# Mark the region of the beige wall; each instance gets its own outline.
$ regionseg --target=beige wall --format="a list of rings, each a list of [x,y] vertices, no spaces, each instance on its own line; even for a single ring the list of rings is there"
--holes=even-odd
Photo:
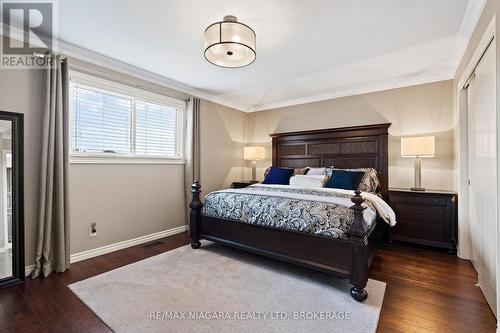
[[[256,144],[264,144],[267,148],[268,160],[259,162],[258,167],[258,176],[262,179],[263,170],[271,163],[270,133],[361,125],[391,122],[389,144],[389,179],[391,187],[409,187],[413,185],[413,160],[400,158],[400,137],[416,135],[436,135],[436,157],[423,160],[422,165],[422,185],[427,188],[446,189],[453,189],[453,125],[452,102],[452,81],[447,81],[433,83],[341,98],[330,100],[252,113],[248,115],[247,129],[249,141]]]
[[[71,254],[76,253],[180,226],[185,223],[184,200],[184,165],[134,165],[70,164]],[[36,70],[0,70],[0,110],[25,113],[25,225],[26,265],[33,264],[36,242],[40,160],[40,149],[43,97],[43,72]],[[241,151],[243,139],[241,134],[245,127],[245,113],[209,102],[202,101],[201,107],[202,121],[202,163],[201,168],[204,190],[215,190],[229,185],[232,180],[241,179],[242,172]],[[178,98],[185,99],[186,95],[163,87],[74,60],[72,62],[87,66],[93,71],[98,71],[112,76],[114,80]],[[90,223],[97,223],[98,235],[94,238],[89,237],[89,227]]]
[[[86,165],[80,164],[70,164],[70,186],[71,254],[170,229],[184,224],[184,210],[178,208],[184,206],[184,170],[183,165],[133,165],[123,164],[119,165],[99,164]],[[89,227],[90,223],[97,223],[98,236],[89,238]]]
[[[203,194],[207,194],[211,191],[229,187],[233,181],[238,181],[243,179],[244,172],[243,149],[246,139],[246,122],[247,116],[245,113],[207,101],[201,101],[201,165],[202,167],[200,176]]]

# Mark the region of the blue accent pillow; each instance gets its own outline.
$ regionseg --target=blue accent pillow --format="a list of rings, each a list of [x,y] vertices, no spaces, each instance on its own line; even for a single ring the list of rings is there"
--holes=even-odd
[[[287,168],[271,167],[271,168],[265,177],[265,178],[262,184],[286,185],[289,185],[290,178],[292,177],[294,170],[295,169]]]
[[[334,188],[350,190],[358,190],[361,181],[365,173],[363,172],[359,172],[340,170],[332,170],[332,174],[325,187],[330,188]]]

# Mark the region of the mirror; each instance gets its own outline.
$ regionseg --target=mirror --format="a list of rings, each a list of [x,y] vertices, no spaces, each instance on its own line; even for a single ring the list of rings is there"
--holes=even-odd
[[[12,266],[12,172],[11,129],[11,125],[9,121],[0,120],[0,213],[0,279],[12,276],[13,271]]]
[[[22,163],[23,159],[23,115],[14,113],[0,111],[0,287],[3,287],[19,283],[24,281],[24,261],[23,194],[22,183],[23,167]]]

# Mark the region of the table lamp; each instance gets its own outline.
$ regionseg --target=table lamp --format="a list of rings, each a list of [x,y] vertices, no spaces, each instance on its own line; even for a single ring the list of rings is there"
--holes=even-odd
[[[410,189],[413,191],[425,191],[425,189],[421,187],[421,157],[434,157],[435,151],[435,136],[426,136],[424,137],[405,137],[401,138],[401,157],[410,157],[415,158],[414,163],[414,187]]]
[[[257,182],[256,177],[256,161],[265,159],[265,148],[260,146],[250,146],[248,147],[244,147],[244,159],[252,161],[252,178],[251,182],[255,183]]]

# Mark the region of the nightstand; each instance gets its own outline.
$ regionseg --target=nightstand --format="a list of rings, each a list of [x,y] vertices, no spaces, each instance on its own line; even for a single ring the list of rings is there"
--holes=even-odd
[[[233,182],[232,184],[232,188],[238,189],[239,188],[244,188],[250,186],[250,185],[258,183],[259,182],[245,181],[242,181],[238,182]]]
[[[389,236],[389,240],[395,240],[447,249],[451,253],[455,254],[458,241],[457,226],[457,196],[455,192],[427,190],[420,192],[412,191],[408,189],[389,189],[389,203],[396,214],[396,225],[390,229]]]

